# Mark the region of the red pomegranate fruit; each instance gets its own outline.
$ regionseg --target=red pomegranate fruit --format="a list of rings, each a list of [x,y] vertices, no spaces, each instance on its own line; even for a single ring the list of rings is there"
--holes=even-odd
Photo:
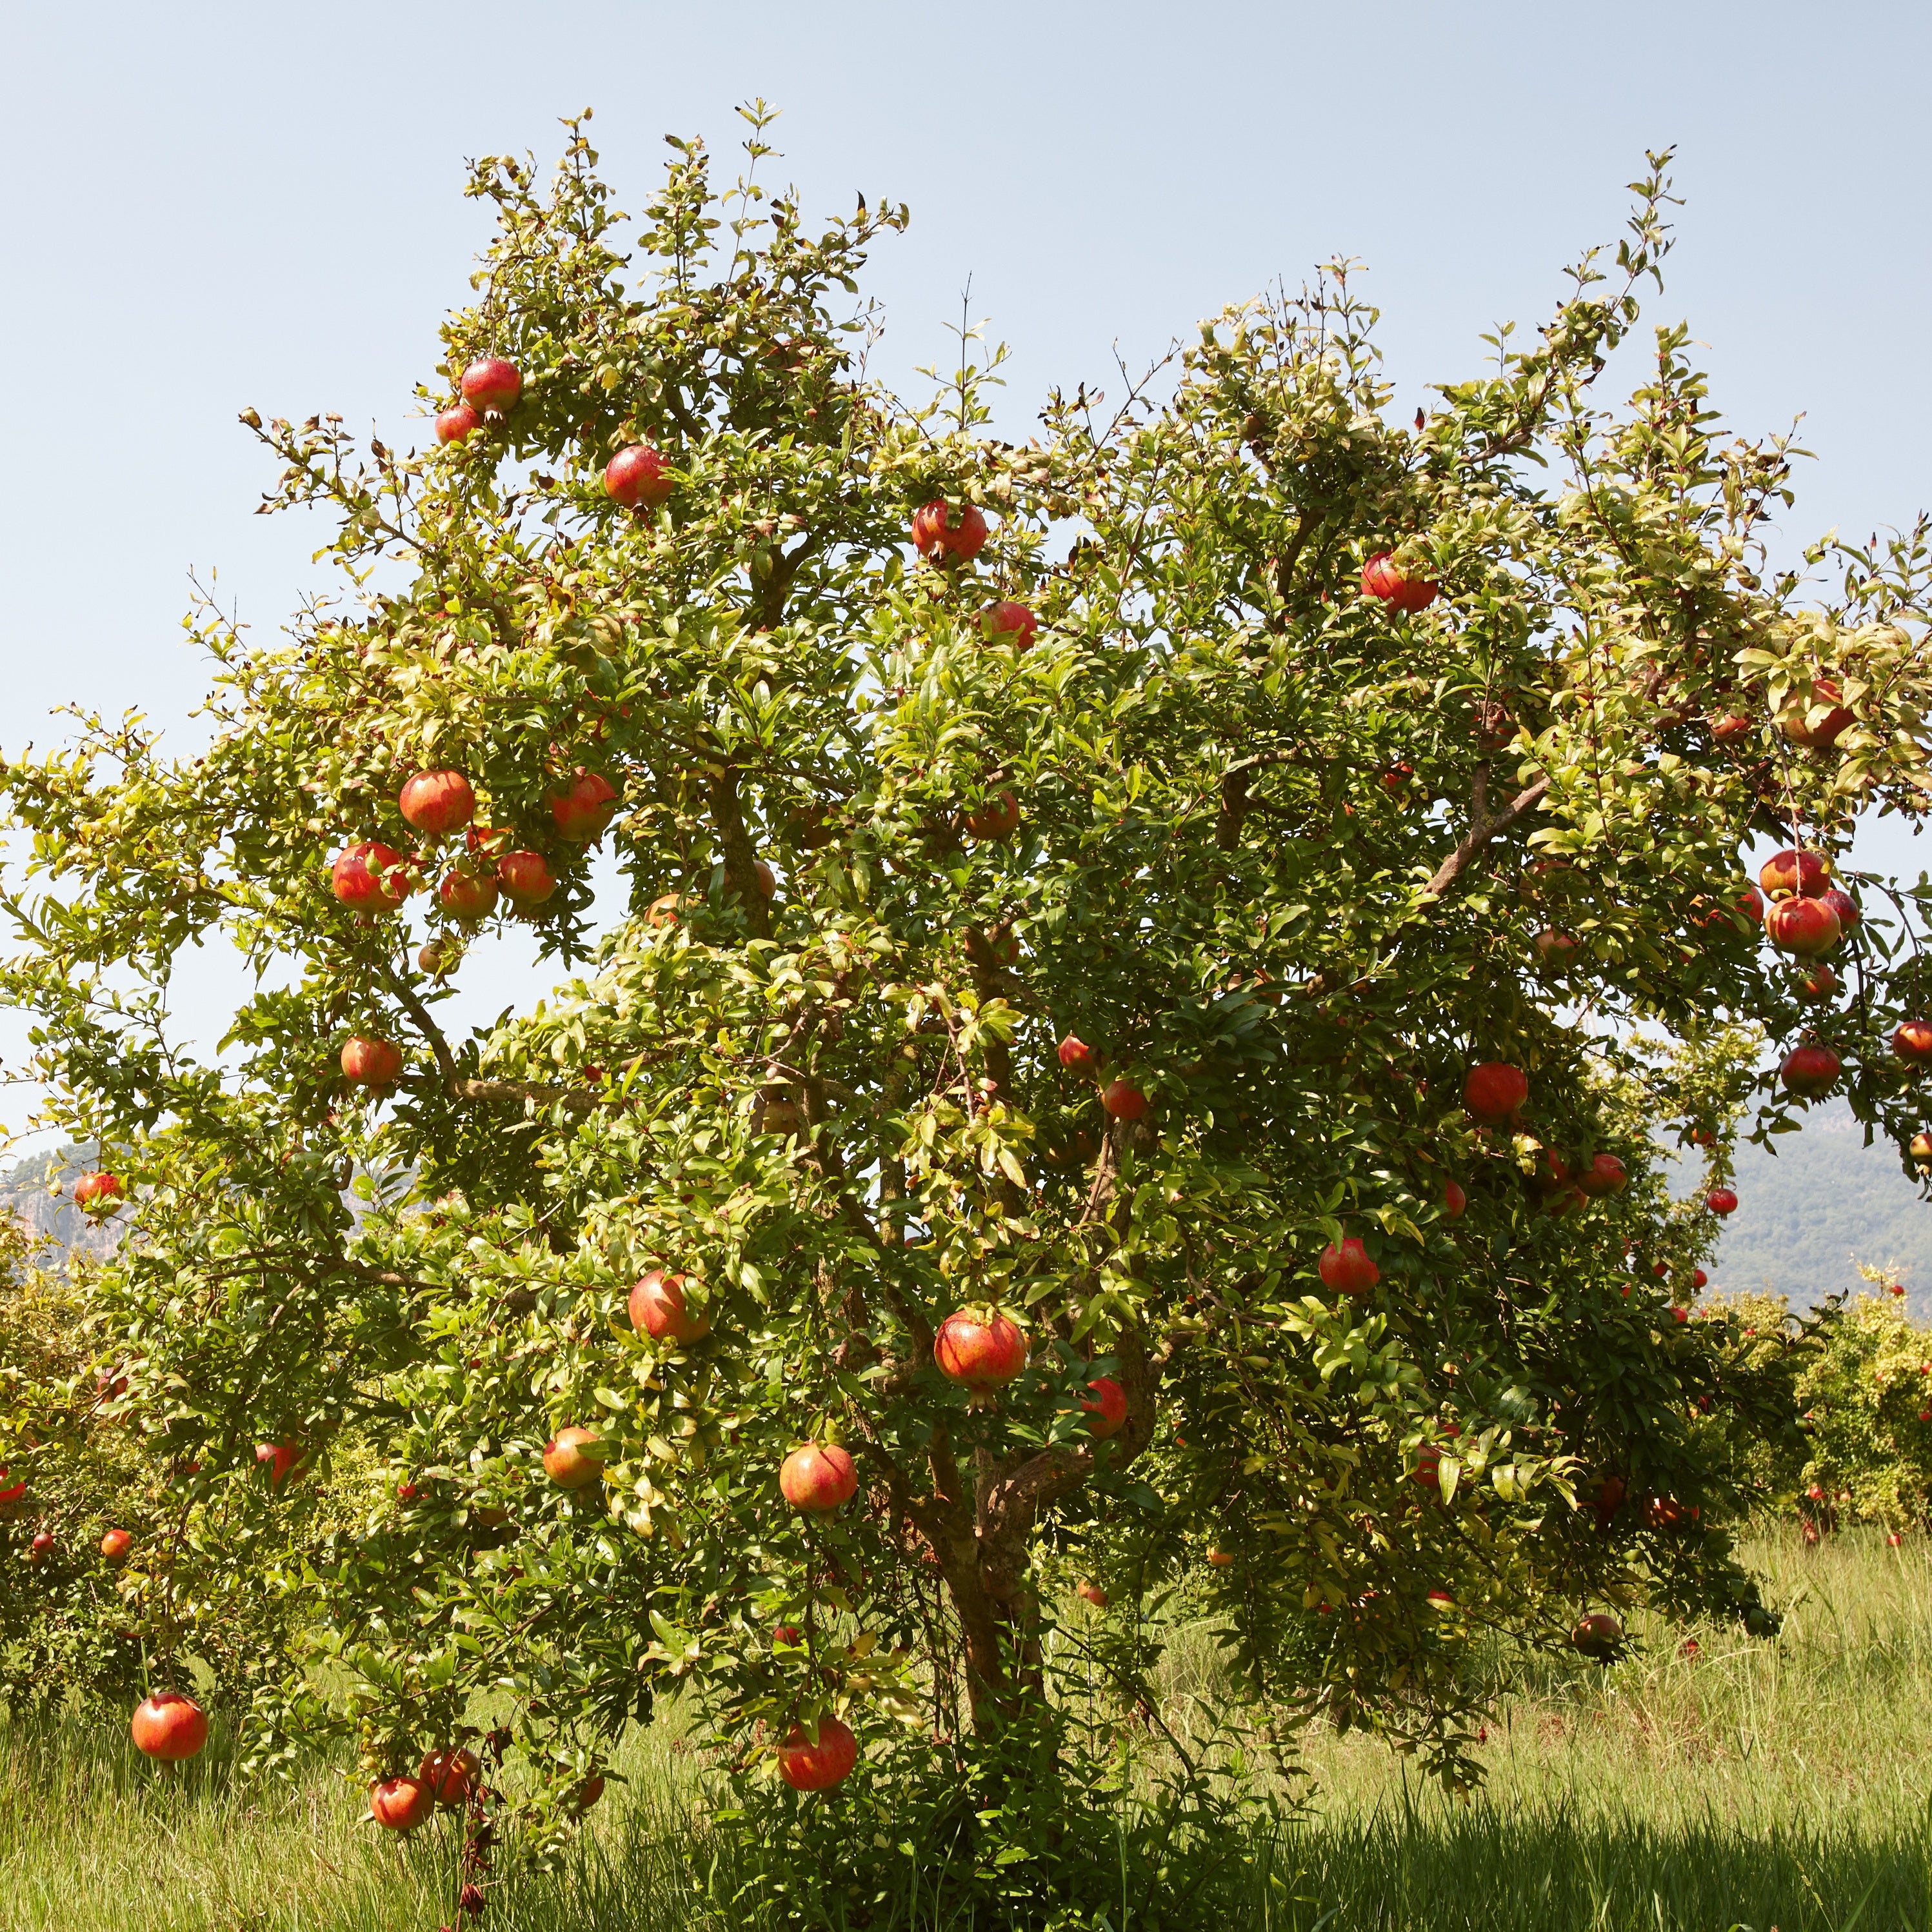
[[[343,1075],[352,1084],[382,1089],[393,1084],[400,1075],[404,1063],[400,1048],[386,1040],[351,1035],[340,1051],[340,1062]]]
[[[498,862],[498,877],[503,890],[520,906],[533,905],[546,901],[556,892],[557,882],[543,856],[533,851],[519,850],[505,854]]]
[[[1932,1064],[1932,1022],[1911,1018],[1900,1024],[1892,1035],[1892,1043],[1894,1054],[1914,1070]]]
[[[815,1739],[802,1724],[792,1724],[778,1751],[779,1772],[784,1781],[795,1790],[809,1792],[826,1790],[842,1782],[855,1767],[858,1754],[857,1741],[850,1730],[837,1718],[827,1714],[819,1718]]]
[[[1834,680],[1821,676],[1814,680],[1810,704],[1795,694],[1780,717],[1780,728],[1789,741],[1805,748],[1830,748],[1854,721],[1852,711],[1841,704],[1842,689]]]
[[[1842,1068],[1839,1055],[1828,1048],[1814,1045],[1801,1046],[1786,1056],[1780,1068],[1780,1076],[1787,1090],[1804,1097],[1815,1097],[1826,1094],[1836,1083]]]
[[[1006,1316],[996,1312],[988,1322],[962,1310],[945,1317],[933,1339],[934,1364],[949,1380],[982,1390],[1006,1384],[1022,1373],[1028,1365],[1028,1342],[1024,1332]]]
[[[1007,643],[1018,652],[1025,652],[1034,641],[1038,631],[1038,620],[1034,611],[1024,603],[1012,600],[1001,600],[989,605],[980,614],[981,629],[988,641]]]
[[[373,912],[392,910],[403,903],[410,889],[410,877],[402,854],[380,842],[363,841],[349,847],[334,860],[332,869],[332,888],[338,902],[358,911]]]
[[[208,1720],[200,1706],[186,1694],[170,1689],[152,1694],[136,1707],[130,1727],[134,1743],[144,1754],[163,1762],[178,1762],[195,1756],[205,1747],[208,1733]]]
[[[956,520],[943,500],[928,502],[914,514],[911,526],[912,542],[921,555],[940,566],[970,560],[977,555],[988,539],[988,528],[983,514],[975,504],[964,504]]]
[[[834,1444],[809,1443],[793,1450],[783,1460],[779,1474],[780,1490],[791,1508],[807,1514],[826,1514],[842,1506],[856,1494],[858,1478],[854,1460],[843,1448]]]
[[[608,779],[601,775],[578,766],[566,791],[549,799],[550,808],[559,832],[574,842],[588,842],[600,836],[615,814],[620,795]]]
[[[434,419],[434,428],[438,442],[446,445],[460,442],[482,425],[482,417],[478,411],[466,402],[460,402],[439,413]]]
[[[1842,932],[1838,916],[1826,898],[1798,898],[1784,899],[1772,904],[1765,916],[1765,932],[1774,946],[1802,958],[1813,958],[1827,952],[1838,942]]]
[[[1075,1036],[1070,1034],[1059,1043],[1057,1051],[1060,1064],[1068,1071],[1091,1075],[1098,1070],[1099,1056],[1096,1051]]]
[[[1367,1255],[1360,1237],[1348,1236],[1338,1245],[1332,1243],[1323,1250],[1318,1261],[1318,1272],[1323,1283],[1331,1290],[1350,1295],[1365,1292],[1379,1280],[1379,1268]]]
[[[1412,574],[1396,564],[1390,551],[1373,554],[1361,568],[1360,581],[1364,594],[1405,614],[1415,614],[1428,607],[1439,595],[1440,584],[1418,573]]]
[[[659,452],[650,445],[638,444],[620,450],[607,466],[602,478],[606,494],[614,502],[626,508],[642,505],[653,508],[668,500],[675,488],[666,461]]]
[[[74,1197],[76,1206],[90,1215],[104,1214],[124,1198],[124,1186],[118,1176],[104,1171],[95,1171],[82,1174],[74,1184]]]
[[[1830,878],[1830,863],[1824,855],[1816,852],[1788,850],[1779,852],[1761,867],[1759,881],[1765,893],[1774,900],[1795,896],[1817,897],[1826,890]]]
[[[1087,1394],[1082,1397],[1081,1407],[1087,1414],[1088,1430],[1092,1435],[1102,1438],[1114,1436],[1124,1424],[1128,1414],[1128,1400],[1124,1388],[1111,1378],[1101,1377],[1089,1381]]]
[[[464,370],[460,382],[464,400],[489,422],[497,421],[515,404],[521,393],[522,377],[515,366],[502,358],[487,356],[472,362]]]
[[[436,1800],[429,1786],[419,1778],[404,1776],[376,1781],[370,1786],[370,1811],[376,1822],[386,1829],[401,1832],[412,1829],[431,1815]]]
[[[399,808],[404,818],[417,830],[438,836],[466,826],[473,818],[476,802],[473,789],[464,774],[452,770],[419,772],[405,782],[398,796]]]
[[[1526,1102],[1529,1090],[1527,1077],[1521,1070],[1508,1063],[1486,1063],[1472,1070],[1466,1082],[1464,1102],[1466,1110],[1479,1120],[1491,1124],[1505,1122]]]
[[[634,1284],[628,1298],[628,1311],[634,1329],[648,1334],[653,1340],[688,1344],[702,1339],[711,1331],[710,1318],[688,1310],[683,1290],[685,1277],[654,1269]]]

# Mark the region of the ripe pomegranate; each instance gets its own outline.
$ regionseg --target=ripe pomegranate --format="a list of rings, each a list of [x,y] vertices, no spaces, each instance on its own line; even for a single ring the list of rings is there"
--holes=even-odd
[[[621,506],[632,508],[640,504],[654,508],[668,500],[675,488],[666,461],[659,452],[651,446],[639,443],[619,451],[606,466],[603,482],[607,496]]]
[[[1011,1382],[1026,1369],[1029,1345],[1024,1332],[1006,1316],[996,1312],[988,1322],[962,1310],[946,1316],[940,1325],[933,1340],[934,1364],[948,1379],[976,1389],[988,1389]]]
[[[98,1215],[109,1211],[125,1197],[124,1184],[117,1175],[103,1171],[94,1171],[82,1174],[74,1184],[74,1197],[76,1206],[89,1215]]]
[[[1903,1022],[1894,1031],[1892,1043],[1894,1054],[1914,1070],[1932,1064],[1932,1022],[1911,1018]]]
[[[1440,1464],[1445,1450],[1442,1444],[1429,1443],[1418,1447],[1417,1468],[1412,1472],[1412,1478],[1419,1486],[1439,1491],[1441,1484]],[[1460,1435],[1460,1425],[1451,1424],[1444,1426],[1444,1434],[1452,1440]]]
[[[1612,1474],[1604,1478],[1598,1485],[1594,1496],[1587,1498],[1590,1505],[1599,1516],[1606,1520],[1621,1508],[1627,1493],[1627,1486],[1623,1478]]]
[[[412,886],[403,855],[379,842],[364,841],[348,847],[332,863],[332,887],[337,900],[354,910],[367,912],[392,910],[403,904]]]
[[[30,1564],[38,1566],[52,1554],[56,1547],[56,1538],[51,1532],[43,1530],[35,1534],[30,1541],[28,1559]]]
[[[1853,713],[1841,704],[1842,689],[1834,680],[1820,676],[1814,680],[1810,703],[1794,694],[1779,718],[1780,728],[1790,741],[1806,748],[1830,748],[1853,722]]]
[[[1076,1594],[1094,1607],[1103,1610],[1108,1606],[1109,1600],[1108,1593],[1099,1585],[1090,1581],[1082,1580],[1076,1586]]]
[[[1466,1078],[1464,1100],[1466,1109],[1478,1120],[1493,1124],[1505,1121],[1526,1103],[1529,1090],[1526,1076],[1518,1067],[1507,1063],[1486,1063],[1474,1068]]]
[[[1059,1043],[1057,1051],[1060,1064],[1063,1068],[1074,1072],[1091,1074],[1097,1070],[1099,1062],[1098,1052],[1070,1034]]]
[[[1910,1144],[1909,1150],[1913,1160],[1922,1170],[1932,1166],[1932,1135],[1922,1132],[1915,1135]],[[4,1471],[0,1471],[0,1475],[4,1475]]]
[[[1694,1289],[1701,1290],[1708,1284],[1708,1277],[1706,1270],[1700,1268],[1694,1270],[1693,1282]]]
[[[1436,1587],[1426,1592],[1425,1600],[1428,1607],[1438,1612],[1446,1612],[1452,1610],[1456,1607],[1453,1595],[1445,1589]]]
[[[1748,716],[1733,713],[1713,716],[1709,720],[1712,737],[1718,744],[1729,746],[1750,735],[1754,728],[1754,721]]]
[[[1836,1083],[1842,1068],[1839,1056],[1828,1048],[1814,1045],[1798,1047],[1785,1058],[1780,1068],[1780,1076],[1786,1088],[1796,1094],[1813,1098],[1826,1093]]]
[[[797,1646],[801,1641],[801,1634],[797,1627],[782,1623],[774,1627],[772,1640],[774,1646]]]
[[[593,1772],[584,1778],[578,1786],[574,1796],[574,1808],[580,1814],[594,1807],[603,1794],[606,1787],[606,1781],[603,1775]]]
[[[9,1484],[10,1470],[4,1466],[0,1466],[0,1520],[10,1520],[18,1514],[20,1505],[26,1492],[27,1485],[25,1479]]]
[[[564,837],[576,842],[587,842],[598,838],[607,827],[616,811],[620,795],[606,778],[580,766],[576,768],[572,784],[565,793],[551,797],[548,802],[558,830]]]
[[[1838,988],[1838,975],[1830,965],[1820,963],[1813,966],[1798,982],[1798,989],[1802,997],[1811,1000],[1818,1000],[1828,998]]]
[[[780,1488],[786,1502],[794,1509],[808,1514],[826,1514],[840,1507],[856,1494],[857,1478],[854,1460],[844,1448],[835,1444],[808,1443],[792,1451],[784,1458],[779,1472]]]
[[[498,879],[457,868],[447,873],[439,884],[437,901],[452,917],[466,922],[476,922],[488,916],[496,908],[499,895]]]
[[[422,1823],[433,1811],[435,1799],[429,1786],[419,1778],[403,1776],[372,1783],[370,1790],[370,1812],[377,1823],[387,1829],[404,1832]]]
[[[601,1477],[607,1450],[595,1430],[573,1425],[560,1430],[545,1446],[542,1459],[546,1473],[560,1486],[573,1490],[586,1487]]]
[[[521,392],[522,379],[518,369],[502,358],[488,356],[473,360],[465,369],[460,382],[463,398],[488,422],[496,422],[515,404]]]
[[[980,614],[981,629],[989,641],[1009,642],[1017,652],[1024,652],[1034,642],[1038,629],[1038,619],[1028,604],[1012,600],[1004,600],[989,604]]]
[[[1366,1252],[1360,1237],[1346,1237],[1338,1246],[1332,1243],[1323,1250],[1318,1261],[1318,1272],[1323,1283],[1333,1291],[1349,1294],[1365,1292],[1379,1280],[1379,1268]]]
[[[967,832],[975,838],[1003,842],[1017,830],[1020,822],[1020,810],[1013,794],[1008,790],[985,802],[965,815],[964,824]]]
[[[1415,776],[1413,765],[1404,761],[1400,761],[1385,770],[1380,776],[1380,782],[1386,790],[1394,794],[1403,790]]]
[[[1130,1120],[1142,1119],[1149,1111],[1150,1103],[1144,1093],[1137,1086],[1123,1078],[1118,1078],[1108,1084],[1102,1094],[1102,1103],[1106,1112],[1113,1118]]]
[[[1582,1654],[1595,1660],[1608,1661],[1613,1658],[1624,1636],[1620,1620],[1609,1612],[1594,1612],[1582,1617],[1571,1630],[1570,1640],[1573,1647]]]
[[[651,902],[646,915],[646,923],[653,930],[660,930],[676,926],[679,923],[681,902],[679,894],[670,893],[661,896]]]
[[[1848,934],[1856,930],[1862,922],[1862,914],[1856,901],[1840,888],[1832,886],[1826,890],[1821,896],[1822,903],[1831,908],[1838,917],[1841,930]]]
[[[1395,562],[1392,554],[1385,550],[1373,554],[1361,568],[1360,581],[1364,593],[1407,614],[1419,612],[1434,602],[1441,590],[1439,584],[1420,574],[1409,574]]]
[[[547,901],[555,892],[557,883],[543,856],[533,851],[518,850],[505,854],[498,862],[498,877],[504,891],[520,906],[533,905]]]
[[[435,1751],[422,1757],[418,1779],[429,1791],[434,1802],[451,1808],[466,1805],[476,1791],[482,1768],[480,1760],[473,1751],[460,1748]]]
[[[131,1533],[124,1528],[110,1528],[102,1537],[99,1546],[101,1556],[110,1563],[118,1564],[126,1558],[131,1548],[133,1540]]]
[[[400,1048],[391,1041],[352,1034],[341,1048],[340,1059],[342,1073],[351,1084],[377,1089],[386,1088],[395,1082],[403,1070],[403,1058]]]
[[[708,1317],[689,1311],[683,1291],[684,1276],[653,1270],[634,1284],[628,1298],[628,1310],[634,1329],[644,1332],[656,1340],[686,1344],[700,1340],[710,1332],[712,1324]]]
[[[206,1744],[209,1725],[206,1714],[193,1700],[178,1691],[170,1690],[152,1694],[136,1707],[130,1727],[134,1743],[145,1755],[165,1762],[178,1762],[196,1755]]]
[[[1831,864],[1825,855],[1816,852],[1788,850],[1778,853],[1760,868],[1760,883],[1765,893],[1774,900],[1796,896],[1815,897],[1821,895],[1828,887]]]
[[[303,1460],[300,1446],[292,1442],[278,1444],[264,1443],[256,1445],[255,1455],[257,1463],[268,1468],[271,1488],[280,1488],[292,1472],[298,1469]]]
[[[404,819],[418,830],[433,835],[441,835],[468,826],[473,818],[476,802],[473,790],[465,775],[452,770],[419,772],[406,782],[399,794],[399,808]]]
[[[913,515],[910,537],[917,551],[930,561],[941,566],[972,560],[986,542],[989,531],[985,518],[977,506],[969,503],[964,506],[956,521],[952,520],[946,503],[937,500],[922,506]]]
[[[1093,1378],[1088,1384],[1088,1395],[1082,1397],[1080,1407],[1088,1414],[1089,1432],[1100,1438],[1114,1436],[1125,1424],[1128,1412],[1127,1396],[1121,1386],[1109,1377]]]
[[[1206,1562],[1213,1567],[1221,1570],[1232,1567],[1235,1560],[1233,1553],[1211,1545],[1206,1552]]]
[[[1444,1183],[1444,1208],[1448,1218],[1452,1221],[1461,1219],[1467,1207],[1467,1196],[1462,1187],[1453,1179]]]
[[[1533,943],[1541,964],[1553,970],[1562,970],[1571,963],[1580,950],[1580,942],[1573,936],[1551,928],[1546,928],[1536,934]]]
[[[857,1762],[858,1747],[854,1732],[837,1718],[826,1714],[818,1719],[816,1742],[802,1724],[792,1724],[777,1753],[781,1776],[793,1789],[802,1792],[819,1791],[838,1784],[850,1773]]]
[[[1712,1190],[1707,1196],[1706,1204],[1710,1210],[1720,1216],[1726,1216],[1736,1210],[1738,1204],[1738,1197],[1732,1190],[1726,1186]]]
[[[1624,1162],[1615,1155],[1599,1154],[1594,1156],[1589,1167],[1578,1176],[1576,1184],[1587,1196],[1600,1196],[1622,1192],[1628,1184],[1628,1173]]]
[[[482,418],[478,412],[466,402],[460,402],[437,414],[434,420],[434,429],[439,443],[446,444],[463,442],[469,435],[482,426]]]
[[[1840,940],[1841,929],[1838,916],[1826,898],[1792,898],[1772,904],[1765,917],[1765,933],[1774,946],[1801,957],[1813,958],[1827,952]]]

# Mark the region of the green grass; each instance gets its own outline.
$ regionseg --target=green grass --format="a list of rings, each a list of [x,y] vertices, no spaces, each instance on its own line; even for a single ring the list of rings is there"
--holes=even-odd
[[[1792,1616],[1774,1646],[1701,1630],[1697,1656],[1680,1656],[1678,1631],[1642,1628],[1640,1654],[1609,1670],[1527,1674],[1484,1749],[1488,1788],[1466,1804],[1444,1798],[1370,1739],[1316,1736],[1305,1753],[1317,1787],[1307,1819],[1250,1844],[1245,1924],[1276,1932],[1624,1932],[1932,1930],[1932,1556],[1922,1543],[1892,1552],[1877,1538],[1846,1538],[1808,1556],[1793,1536],[1763,1538],[1750,1553]],[[214,1754],[178,1781],[159,1776],[110,1736],[17,1730],[0,1734],[0,1926],[9,1931],[428,1932],[455,1920],[453,1886],[439,1845],[376,1843],[351,1782],[319,1767],[293,1795],[234,1794]],[[709,1912],[702,1892],[714,1857],[728,1858],[694,1809],[696,1779],[671,1728],[661,1724],[628,1740],[620,1762],[632,1782],[605,1799],[576,1871],[494,1891],[483,1927],[525,1932],[735,1932],[764,1921]],[[1212,1688],[1211,1649],[1203,1640],[1176,1647],[1168,1719],[1185,1728],[1192,1693]],[[947,1924],[943,1880],[908,1856],[921,1927]],[[1132,1899],[1108,1916],[1108,1932],[1137,1924]],[[728,1893],[753,1874],[741,1865],[719,1888]]]

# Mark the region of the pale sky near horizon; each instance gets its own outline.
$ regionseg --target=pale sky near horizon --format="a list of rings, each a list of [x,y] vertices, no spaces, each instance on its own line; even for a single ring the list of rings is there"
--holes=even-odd
[[[1755,433],[1806,416],[1793,539],[1834,524],[1859,537],[1931,503],[1932,323],[1921,97],[1932,50],[1932,10],[1903,4],[1360,5],[988,4],[947,10],[881,4],[668,5],[604,0],[271,7],[107,4],[10,10],[0,92],[11,152],[9,297],[0,311],[9,460],[0,468],[0,748],[56,740],[56,703],[140,707],[181,733],[205,678],[178,631],[194,567],[254,626],[272,629],[315,584],[316,524],[250,514],[272,466],[234,418],[244,406],[296,418],[328,408],[393,441],[422,441],[412,388],[432,367],[442,313],[463,299],[483,216],[460,196],[466,156],[560,148],[559,116],[586,106],[620,206],[640,206],[663,164],[664,131],[702,134],[728,166],[744,130],[734,104],[761,94],[784,110],[774,138],[809,212],[847,209],[856,190],[911,204],[910,233],[877,250],[871,286],[887,309],[880,367],[894,380],[945,355],[962,293],[1013,349],[1004,428],[1021,435],[1050,385],[1111,380],[1114,346],[1138,363],[1222,306],[1338,253],[1363,259],[1402,409],[1480,364],[1483,333],[1508,317],[1532,331],[1561,292],[1560,269],[1590,242],[1615,241],[1646,148],[1677,146],[1678,246],[1653,319],[1688,317],[1730,422]],[[479,970],[474,1018],[532,985],[512,946]],[[1924,848],[1892,836],[1871,853],[1916,872]]]

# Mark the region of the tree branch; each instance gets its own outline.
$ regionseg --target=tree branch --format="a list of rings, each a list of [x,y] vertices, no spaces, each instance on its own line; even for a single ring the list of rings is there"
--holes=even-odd
[[[1493,816],[1486,814],[1488,766],[1478,765],[1472,783],[1470,831],[1437,870],[1424,890],[1427,897],[1438,898],[1474,861],[1492,838],[1511,826],[1542,800],[1550,787],[1548,776],[1539,778]]]

